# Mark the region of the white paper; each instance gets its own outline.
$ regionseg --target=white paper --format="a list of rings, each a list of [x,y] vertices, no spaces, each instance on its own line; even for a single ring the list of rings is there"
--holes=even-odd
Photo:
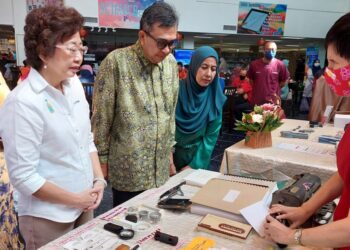
[[[290,150],[293,151],[300,152],[317,155],[322,155],[335,156],[335,149],[327,149],[323,147],[318,147],[315,145],[311,146],[305,145],[301,145],[286,143],[280,143],[275,147],[282,149]]]
[[[205,185],[210,179],[218,177],[222,174],[217,172],[201,169],[199,169],[194,171],[193,172],[185,177],[184,177],[183,181],[184,179],[188,185],[198,186],[201,187]]]
[[[64,250],[88,249],[92,249],[90,250],[97,249],[113,249],[117,246],[121,244],[123,242],[116,235],[99,228],[95,228],[93,229],[88,231],[75,238],[63,245]]]
[[[240,210],[240,212],[242,215],[255,230],[261,237],[264,237],[264,230],[263,225],[266,221],[266,217],[269,213],[269,209],[267,205],[265,205],[263,201],[259,201],[259,202],[253,204]]]
[[[232,203],[235,201],[241,192],[240,192],[237,190],[235,190],[231,189],[225,196],[223,200],[224,201]]]

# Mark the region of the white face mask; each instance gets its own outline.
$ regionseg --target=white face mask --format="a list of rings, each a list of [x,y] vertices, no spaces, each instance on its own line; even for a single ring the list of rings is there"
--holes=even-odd
[[[315,68],[316,67],[320,66],[320,63],[314,63]]]

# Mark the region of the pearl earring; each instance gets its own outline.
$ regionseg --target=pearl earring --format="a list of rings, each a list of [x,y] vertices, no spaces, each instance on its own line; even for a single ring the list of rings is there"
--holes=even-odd
[[[47,69],[47,65],[44,65],[43,68],[46,69]]]

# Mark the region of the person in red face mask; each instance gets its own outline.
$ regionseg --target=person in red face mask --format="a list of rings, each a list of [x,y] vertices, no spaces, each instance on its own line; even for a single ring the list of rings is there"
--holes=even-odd
[[[350,144],[350,126],[348,126],[338,147],[337,152],[337,163],[338,171],[306,202],[300,207],[288,207],[281,205],[273,205],[270,210],[270,214],[279,214],[276,219],[287,219],[290,223],[290,228],[286,227],[270,215],[266,216],[266,222],[264,225],[266,237],[276,242],[284,244],[298,244],[308,246],[344,249],[350,249],[350,216],[349,212],[350,208],[350,156],[349,152]],[[346,96],[350,96],[350,48],[349,44],[350,34],[350,12],[338,19],[327,33],[325,45],[327,52],[327,57],[329,64],[325,71],[324,76],[331,88],[337,95]],[[334,214],[333,221],[328,224],[312,228],[304,229],[299,228],[302,224],[322,206],[340,196],[340,200]]]

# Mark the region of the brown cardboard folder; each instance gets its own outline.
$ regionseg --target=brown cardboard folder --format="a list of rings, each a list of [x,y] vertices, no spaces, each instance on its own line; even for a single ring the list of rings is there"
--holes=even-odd
[[[201,188],[193,197],[191,200],[194,204],[198,204],[225,211],[237,214],[239,214],[241,209],[264,199],[265,199],[269,192],[269,188],[268,186],[245,183],[222,179],[211,179],[208,183]]]

